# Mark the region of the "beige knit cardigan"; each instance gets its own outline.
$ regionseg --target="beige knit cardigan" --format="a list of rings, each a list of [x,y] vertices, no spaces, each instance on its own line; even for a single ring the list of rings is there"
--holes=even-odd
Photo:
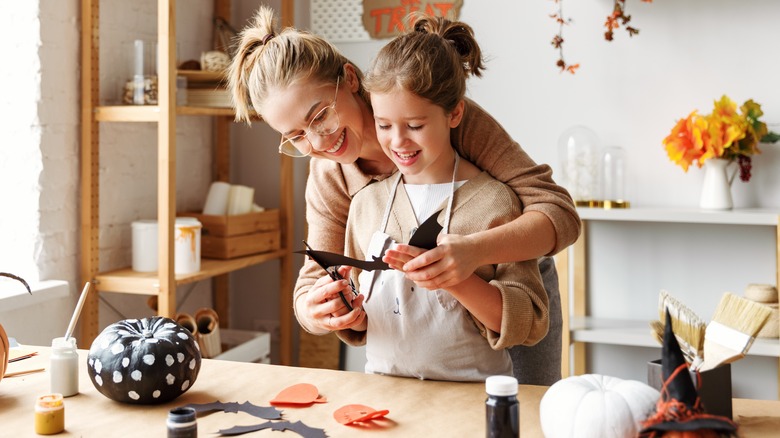
[[[460,155],[508,186],[518,195],[524,212],[535,211],[545,214],[553,224],[556,234],[556,245],[549,255],[555,254],[573,243],[579,235],[581,223],[571,198],[567,191],[552,180],[552,170],[549,165],[535,163],[528,155],[488,113],[473,101],[466,99],[463,121],[451,132],[451,139]],[[362,188],[373,182],[386,178],[390,175],[370,175],[363,172],[355,163],[344,165],[325,159],[312,158],[305,192],[306,201],[307,241],[314,249],[340,253],[344,253],[346,223],[352,197]],[[307,258],[302,268],[295,286],[293,307],[297,318],[298,304],[312,286],[324,273],[321,267]],[[320,330],[314,329],[298,318],[302,327],[309,332],[323,334]]]

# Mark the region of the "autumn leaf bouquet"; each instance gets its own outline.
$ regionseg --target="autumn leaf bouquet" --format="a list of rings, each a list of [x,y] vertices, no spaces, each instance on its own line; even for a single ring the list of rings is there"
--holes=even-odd
[[[736,103],[724,95],[719,101],[715,101],[712,113],[702,116],[695,110],[685,118],[677,121],[670,134],[663,140],[663,144],[671,161],[679,165],[687,172],[690,165],[694,163],[700,168],[707,159],[719,158],[737,162],[740,170],[740,179],[745,182],[750,181],[752,156],[761,152],[758,147],[759,143],[774,143],[780,140],[780,135],[769,131],[766,124],[759,119],[763,114],[760,105],[751,99],[738,108]]]

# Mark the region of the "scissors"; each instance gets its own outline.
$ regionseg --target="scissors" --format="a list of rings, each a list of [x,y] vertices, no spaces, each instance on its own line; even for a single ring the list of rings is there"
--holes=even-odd
[[[335,282],[344,278],[338,273],[337,268],[341,265],[332,263],[327,263],[323,254],[331,254],[320,251],[314,251],[305,240],[303,242],[307,249],[302,251],[296,251],[296,253],[303,253],[307,255],[322,267]],[[353,308],[344,295],[342,291],[339,291],[339,296],[343,304],[352,312]],[[350,278],[349,281],[349,285],[354,295],[358,295],[357,294],[354,284]]]

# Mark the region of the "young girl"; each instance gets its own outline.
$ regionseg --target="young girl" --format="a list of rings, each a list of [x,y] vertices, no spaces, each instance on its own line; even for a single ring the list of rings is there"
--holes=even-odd
[[[396,169],[390,158],[383,153],[378,141],[368,93],[363,89],[361,72],[332,45],[318,36],[291,28],[277,29],[272,8],[261,7],[252,23],[242,31],[237,52],[230,67],[229,84],[238,120],[250,121],[252,108],[274,129],[283,134],[280,153],[311,157],[306,189],[307,240],[315,249],[333,252],[344,252],[346,220],[352,197],[363,188],[392,174]],[[570,195],[553,181],[551,167],[534,162],[494,119],[477,104],[466,97],[461,122],[451,133],[451,142],[462,156],[512,188],[522,207],[523,214],[507,224],[465,236],[452,233],[439,236],[439,246],[406,263],[405,270],[409,278],[432,288],[458,283],[473,273],[477,266],[520,260],[532,260],[561,251],[577,239],[581,224]],[[337,293],[350,291],[346,281],[332,281],[314,261],[306,260],[295,286],[293,308],[301,327],[313,334],[326,334],[353,324],[364,316],[359,302],[354,303],[354,311],[347,312]],[[555,323],[551,328],[551,335],[532,349],[545,346],[542,353],[524,351],[516,357],[526,371],[540,371],[518,377],[522,383],[550,385],[560,378],[560,302],[555,268],[550,257],[540,261]],[[539,357],[542,366],[526,367],[525,361]]]
[[[382,149],[401,171],[394,176],[364,188],[353,198],[347,222],[346,250],[349,255],[369,260],[383,255],[385,249],[398,242],[407,242],[414,230],[432,214],[436,214],[446,233],[468,235],[510,222],[521,214],[521,206],[512,190],[458,155],[451,143],[450,131],[459,125],[463,116],[467,74],[479,75],[482,68],[481,53],[469,25],[417,14],[412,19],[414,30],[393,40],[380,51],[363,84],[370,93],[378,139]],[[367,372],[440,380],[481,381],[491,375],[512,375],[512,364],[507,348],[517,344],[534,345],[548,333],[548,302],[536,260],[481,266],[464,281],[435,290],[427,290],[395,270],[363,272],[356,277],[362,294],[372,299],[363,301],[366,318],[352,327],[338,332],[341,338],[352,344],[366,343]]]

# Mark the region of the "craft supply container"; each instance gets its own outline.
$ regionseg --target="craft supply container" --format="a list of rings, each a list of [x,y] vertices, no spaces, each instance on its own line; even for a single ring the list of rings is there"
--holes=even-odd
[[[125,79],[121,93],[123,105],[157,105],[158,101],[157,54],[157,43],[155,42],[138,39],[123,45],[126,58],[126,66]]]
[[[79,390],[79,370],[78,372],[79,359],[77,351],[76,339],[73,336],[67,339],[62,337],[53,339],[50,360],[50,366],[51,392],[61,394],[64,398],[78,394]]]

